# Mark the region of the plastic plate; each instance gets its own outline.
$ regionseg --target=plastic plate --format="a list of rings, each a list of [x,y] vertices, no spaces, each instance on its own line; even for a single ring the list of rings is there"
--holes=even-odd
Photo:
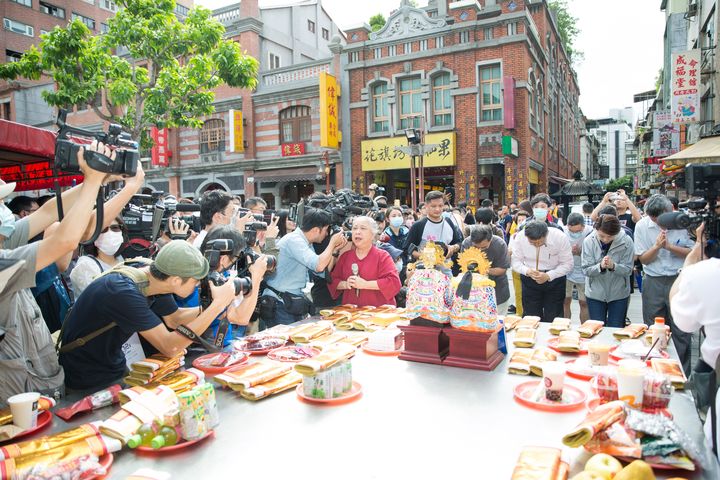
[[[339,405],[351,402],[359,398],[362,394],[362,386],[359,382],[353,381],[351,390],[347,393],[340,397],[335,398],[323,399],[308,397],[304,395],[302,382],[296,388],[296,392],[298,397],[301,401],[314,404],[329,405]]]
[[[104,468],[106,473],[102,475],[94,475],[83,479],[85,480],[98,480],[103,479],[108,477],[110,468],[114,460],[114,456],[111,452],[102,456],[98,460],[100,466]]]
[[[321,353],[320,349],[314,347],[302,346],[304,347],[296,346],[284,346],[271,350],[267,355],[268,358],[274,360],[284,362],[290,362],[295,363],[306,359],[315,357]],[[309,355],[306,356],[299,356],[295,358],[298,349],[301,349]]]
[[[387,351],[375,350],[368,347],[367,345],[368,341],[361,344],[362,351],[366,353],[371,355],[380,356],[397,356],[403,352],[402,347],[397,350]]]
[[[589,357],[584,356],[579,358],[570,360],[567,361],[567,375],[573,378],[585,381],[591,381],[598,373],[594,372],[589,362]]]
[[[238,347],[234,347],[238,350],[249,354],[250,355],[264,355],[275,349],[279,348],[287,344],[288,340],[280,337],[273,337],[266,339],[269,341],[274,341],[272,346],[264,349],[253,350],[244,348],[241,341],[237,342]]]
[[[212,436],[214,436],[214,430],[211,430],[201,437],[192,441],[184,441],[175,445],[154,449],[150,447],[139,446],[133,450],[136,452],[146,454],[154,454],[158,455],[169,454],[183,450],[194,446]]]
[[[548,348],[549,348],[559,353],[571,355],[579,355],[577,354],[583,355],[588,353],[587,345],[590,339],[586,339],[580,338],[580,350],[577,352],[560,351],[558,347],[559,337],[555,337],[548,340],[547,344]]]
[[[616,362],[618,362],[623,359],[628,358],[637,359],[641,358],[636,356],[631,355],[625,356],[618,354],[617,350],[620,346],[615,346],[609,350],[609,358]],[[667,359],[670,358],[669,354],[665,351],[660,351],[661,358]],[[652,357],[645,362],[650,366]]]
[[[26,430],[20,433],[14,437],[10,439],[0,442],[0,444],[7,443],[11,442],[14,443],[19,439],[29,436],[47,427],[51,423],[52,419],[52,415],[48,410],[44,410],[38,413],[36,426]]]
[[[215,366],[211,365],[212,360],[219,354],[215,353],[212,353],[201,356],[195,359],[192,363],[193,367],[202,371],[207,375],[215,375],[223,373],[229,369],[246,363],[249,358],[248,352],[240,352],[245,355],[242,359],[228,366]]]
[[[538,381],[530,381],[522,383],[516,386],[514,390],[514,397],[517,402],[527,407],[543,411],[559,413],[573,411],[583,407],[587,398],[587,394],[575,386],[565,383],[563,390],[562,402],[556,402],[550,401],[545,398],[544,391],[542,391],[538,399],[533,398],[542,383],[542,379]]]

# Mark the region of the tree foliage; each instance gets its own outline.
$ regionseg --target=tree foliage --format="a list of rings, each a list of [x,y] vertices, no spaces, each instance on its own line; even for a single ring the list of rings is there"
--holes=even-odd
[[[373,32],[377,31],[384,27],[386,23],[386,19],[382,13],[378,13],[369,19],[369,24]]]
[[[625,190],[629,194],[633,189],[634,181],[633,176],[627,175],[622,177],[608,181],[605,186],[606,191],[611,192],[621,189]]]
[[[96,37],[80,20],[73,20],[65,28],[57,27],[42,37],[39,50],[33,46],[25,52],[19,61],[0,65],[0,79],[15,79],[20,77],[37,80],[44,74],[50,76],[56,84],[55,91],[44,91],[43,96],[48,104],[60,107],[88,105],[101,119],[121,124],[136,138],[143,137],[150,126],[167,127],[201,127],[203,117],[213,113],[214,89],[222,84],[240,88],[255,88],[257,84],[258,61],[243,52],[238,43],[223,39],[224,27],[211,16],[211,10],[196,6],[181,23],[174,13],[175,0],[116,0],[119,10],[108,22],[109,31]]]
[[[554,12],[559,35],[564,48],[571,60],[576,61],[583,59],[583,53],[574,48],[575,41],[580,32],[577,23],[578,19],[570,14],[566,0],[548,0],[548,7]]]

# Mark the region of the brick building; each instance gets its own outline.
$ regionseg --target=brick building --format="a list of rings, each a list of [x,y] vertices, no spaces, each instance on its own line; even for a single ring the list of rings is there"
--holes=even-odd
[[[576,77],[559,39],[555,22],[544,0],[482,1],[431,0],[426,8],[416,8],[403,0],[382,29],[373,33],[367,24],[346,30],[347,46],[344,52],[350,92],[351,168],[352,187],[362,191],[372,182],[386,186],[388,197],[406,202],[409,196],[409,158],[394,150],[394,146],[406,144],[404,133],[405,128],[419,128],[425,132],[425,143],[438,145],[436,151],[425,157],[425,189],[454,186],[458,198],[476,206],[482,198],[492,198],[498,203],[521,200],[539,191],[553,192],[579,168],[582,119],[578,105],[579,90]]]

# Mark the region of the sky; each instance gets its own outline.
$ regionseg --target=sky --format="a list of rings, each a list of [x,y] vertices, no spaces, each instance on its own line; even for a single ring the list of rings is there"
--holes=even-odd
[[[574,47],[585,54],[584,61],[575,65],[581,94],[580,105],[586,117],[590,119],[607,117],[610,109],[633,106],[633,94],[653,89],[658,71],[662,66],[664,22],[664,13],[660,11],[660,0],[567,0],[571,14],[577,18],[580,32]],[[373,14],[382,13],[386,16],[400,4],[400,0],[324,0],[322,5],[342,30],[367,21]],[[212,8],[237,3],[232,0],[195,0],[197,4]],[[293,3],[293,0],[260,0],[260,6]],[[634,105],[636,116],[642,116],[649,105],[638,104]],[[427,4],[427,0],[418,0],[421,7]]]

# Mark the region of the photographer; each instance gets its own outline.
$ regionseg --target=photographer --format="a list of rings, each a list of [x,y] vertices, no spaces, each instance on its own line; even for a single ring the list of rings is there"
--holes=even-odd
[[[64,376],[58,362],[49,331],[29,290],[35,285],[35,273],[56,261],[76,248],[90,224],[94,224],[93,209],[98,191],[109,177],[104,173],[89,168],[83,157],[86,148],[80,148],[77,154],[77,160],[84,177],[83,183],[71,191],[67,196],[71,205],[60,224],[41,240],[27,245],[28,239],[44,230],[51,222],[53,215],[47,210],[55,201],[50,201],[34,213],[16,222],[13,214],[5,204],[0,202],[0,242],[3,242],[0,258],[25,261],[25,265],[19,273],[12,277],[0,295],[0,327],[5,333],[0,345],[0,403],[4,403],[9,396],[28,391],[36,391],[54,396],[61,394]],[[86,150],[98,152],[114,160],[116,154],[101,143],[94,142]],[[0,200],[13,190],[4,184],[0,190]]]
[[[242,232],[247,222],[252,220],[252,213],[250,212],[240,218],[237,214],[238,208],[233,200],[233,196],[226,192],[221,190],[213,190],[204,192],[199,202],[200,208],[200,219],[204,229],[198,234],[193,243],[196,248],[200,248],[208,231],[214,227],[224,225],[234,225],[236,229]]]
[[[79,257],[70,275],[72,283],[74,297],[78,298],[85,288],[98,276],[115,265],[123,261],[123,257],[118,254],[122,246],[127,240],[127,232],[122,217],[118,216],[109,226],[104,229],[92,245],[86,245],[82,246],[83,255]]]
[[[100,389],[122,380],[127,368],[122,346],[134,333],[138,333],[162,354],[171,357],[178,355],[193,342],[179,333],[167,330],[182,325],[197,333],[204,332],[235,298],[234,282],[227,282],[221,286],[209,285],[213,302],[201,313],[198,308],[178,308],[173,296],[188,297],[209,272],[209,263],[198,250],[185,241],[175,240],[165,246],[158,254],[154,262],[118,265],[91,283],[77,300],[63,327],[61,334],[60,362],[65,370],[67,387],[77,390]]]
[[[608,205],[614,205],[617,210],[617,216],[622,226],[629,228],[634,233],[636,224],[642,219],[642,214],[628,197],[623,189],[620,189],[615,192],[608,192],[604,195],[603,199],[591,213],[591,221],[596,221],[603,208]]]
[[[312,249],[312,244],[321,242],[327,237],[332,218],[329,212],[317,209],[311,209],[305,212],[300,228],[282,238],[278,243],[279,249],[278,264],[275,274],[267,280],[267,287],[261,300],[261,316],[269,328],[277,324],[290,324],[302,319],[308,313],[310,306],[302,291],[308,282],[308,270],[315,272],[322,272],[348,243],[342,232],[333,235],[326,249],[319,255]]]
[[[229,345],[233,339],[244,336],[249,322],[256,306],[260,288],[260,284],[267,269],[267,257],[263,255],[249,265],[247,269],[251,279],[251,291],[246,295],[238,294],[226,311],[212,322],[205,335],[216,339],[223,315],[229,322],[227,332],[222,332],[224,339],[223,347]],[[243,233],[231,226],[218,226],[209,231],[200,249],[204,256],[208,259],[208,252],[213,250],[219,253],[218,258],[211,261],[210,266],[214,271],[222,275],[225,279],[232,278],[231,271],[235,268],[238,261],[245,254],[246,244]],[[199,294],[201,289],[199,287],[194,294],[188,298],[193,299],[184,303],[186,307],[199,306],[205,301]],[[216,240],[230,240],[232,248],[227,250],[218,250]]]

